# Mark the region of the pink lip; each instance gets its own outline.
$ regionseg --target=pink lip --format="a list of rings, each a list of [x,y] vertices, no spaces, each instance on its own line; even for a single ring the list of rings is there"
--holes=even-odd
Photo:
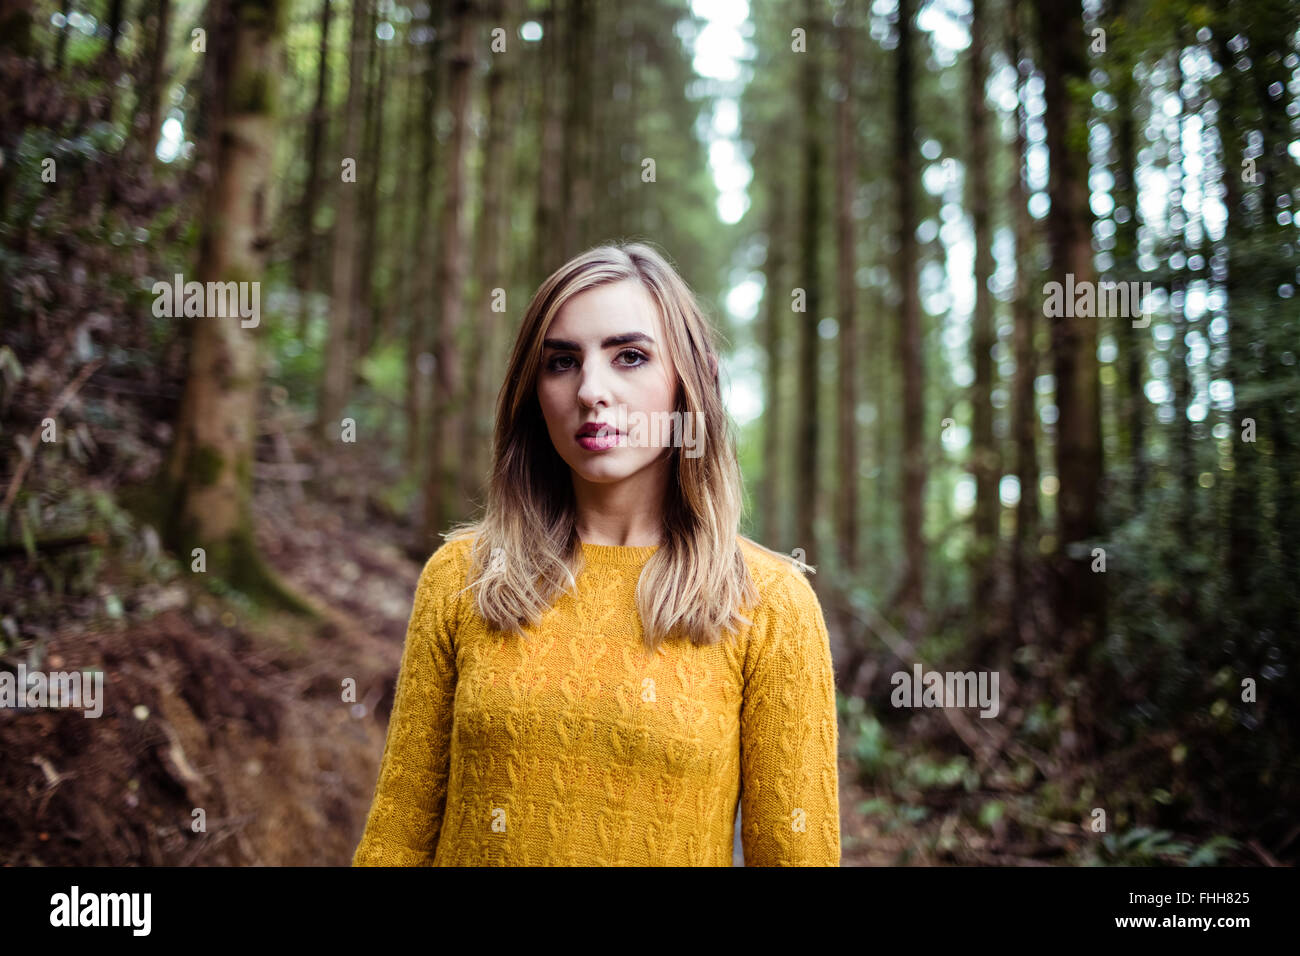
[[[587,423],[579,431],[576,437],[577,443],[587,451],[598,451],[610,449],[620,444],[621,432],[613,426],[600,423]]]
[[[619,440],[620,436],[616,434],[601,436],[582,436],[577,439],[580,446],[587,450],[592,451],[605,450],[614,447],[619,444]]]

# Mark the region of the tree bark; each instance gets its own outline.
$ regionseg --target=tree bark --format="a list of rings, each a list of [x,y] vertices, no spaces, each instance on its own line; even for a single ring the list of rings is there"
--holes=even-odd
[[[314,264],[316,241],[314,225],[319,198],[323,187],[321,169],[323,145],[328,114],[329,38],[332,15],[332,0],[320,0],[320,4],[318,66],[314,104],[308,123],[307,168],[303,193],[298,211],[298,246],[295,267],[299,296],[299,308],[297,322],[297,333],[300,340],[306,333],[309,300],[314,288]]]
[[[367,74],[373,77],[367,84],[366,135],[368,161],[365,181],[364,232],[358,288],[358,321],[356,333],[356,354],[359,359],[369,354],[376,341],[379,286],[374,276],[380,253],[380,183],[385,152],[383,147],[384,121],[387,80],[387,58],[384,46],[380,45],[377,34],[379,14],[375,3],[368,32],[369,50],[367,61]]]
[[[1096,319],[1062,315],[1051,319],[1053,361],[1058,415],[1055,446],[1059,490],[1057,495],[1058,543],[1056,555],[1058,624],[1065,651],[1065,674],[1082,674],[1086,651],[1100,635],[1104,614],[1103,576],[1092,571],[1093,556],[1088,541],[1100,532],[1098,504],[1102,467]],[[1086,86],[1089,74],[1080,0],[1038,0],[1039,35],[1044,80],[1045,122],[1050,162],[1047,228],[1053,278],[1063,283],[1073,274],[1074,283],[1095,283],[1091,243],[1091,213],[1089,205],[1086,112],[1070,93],[1074,86]],[[1082,692],[1070,701],[1065,750],[1090,749],[1088,703]]]
[[[208,316],[181,320],[194,323],[188,373],[167,471],[172,509],[169,538],[188,566],[193,546],[206,548],[207,573],[219,575],[239,587],[269,584],[253,541],[250,513],[251,477],[259,377],[258,344],[262,323],[246,328],[239,317]],[[285,8],[272,0],[231,5],[214,23],[222,26],[209,47],[220,62],[216,69],[217,98],[221,106],[216,139],[215,176],[206,198],[197,272],[198,282],[260,282],[273,218],[270,204],[272,159]]]
[[[474,56],[473,37],[474,4],[469,0],[454,0],[450,9],[449,35],[452,46],[449,61],[448,86],[452,125],[446,156],[447,173],[442,213],[438,271],[439,307],[436,326],[431,401],[430,464],[424,485],[424,540],[432,543],[450,516],[460,510],[460,504],[447,501],[449,491],[460,489],[451,468],[459,459],[456,444],[463,432],[458,420],[463,413],[462,375],[456,341],[463,319],[463,291],[466,269],[464,223],[466,158],[468,151],[468,111]]]
[[[593,189],[591,174],[592,130],[591,125],[592,103],[592,37],[598,8],[588,0],[569,0],[570,9],[565,20],[565,50],[567,62],[564,74],[568,81],[562,145],[564,153],[560,226],[562,256],[566,259],[588,246],[592,233]]]
[[[1115,43],[1116,68],[1112,71],[1111,82],[1116,104],[1116,158],[1113,196],[1116,207],[1114,261],[1119,279],[1133,279],[1137,274],[1137,240],[1140,220],[1136,179],[1136,110],[1137,82],[1133,76],[1134,58],[1130,51],[1133,41],[1127,36],[1134,28],[1128,23],[1128,0],[1118,0],[1113,11],[1119,28],[1112,30],[1122,38]],[[1127,434],[1126,448],[1131,470],[1129,486],[1129,513],[1136,515],[1142,511],[1147,479],[1145,432],[1147,403],[1143,389],[1145,355],[1143,345],[1150,331],[1134,328],[1131,320],[1118,323],[1117,337],[1122,359],[1123,388],[1120,403],[1120,416]],[[1126,210],[1127,216],[1121,221],[1120,209]]]
[[[916,160],[913,147],[914,126],[913,79],[913,7],[910,0],[899,0],[894,104],[895,136],[894,141],[893,176],[897,205],[897,253],[895,278],[900,296],[898,358],[902,374],[902,423],[903,479],[901,491],[904,570],[895,601],[904,618],[906,639],[914,643],[924,630],[924,558],[923,511],[926,468],[924,453],[925,416],[923,370],[921,351],[921,322],[917,268],[917,245]]]
[[[562,195],[563,119],[561,112],[559,26],[559,0],[550,0],[543,15],[543,42],[542,109],[538,191],[534,225],[533,265],[534,287],[564,261],[567,250],[563,233],[560,199]]]
[[[801,89],[803,122],[802,141],[802,197],[800,247],[800,280],[805,292],[805,310],[799,323],[798,394],[802,397],[796,406],[796,467],[802,479],[802,487],[795,504],[795,545],[805,551],[808,563],[816,565],[820,559],[816,541],[816,520],[820,512],[819,423],[818,326],[821,314],[821,285],[819,251],[822,217],[822,164],[823,160],[820,57],[822,36],[817,0],[806,0],[804,19],[807,31],[807,51],[804,55]]]
[[[419,475],[426,465],[425,446],[421,439],[425,432],[425,412],[423,400],[426,385],[420,359],[429,347],[429,306],[433,297],[433,262],[437,220],[432,211],[435,171],[435,135],[441,98],[441,51],[443,47],[443,3],[433,4],[425,25],[436,32],[426,43],[427,60],[423,73],[423,118],[419,124],[420,166],[416,189],[417,195],[412,246],[416,251],[408,313],[409,318],[405,400],[407,425],[404,460],[411,471]]]
[[[148,34],[147,69],[144,88],[139,99],[139,115],[136,120],[137,130],[141,136],[145,163],[153,164],[162,121],[162,105],[164,88],[167,78],[166,56],[168,52],[170,29],[171,0],[157,0],[149,21]]]
[[[1032,277],[1036,279],[1036,252],[1035,233],[1027,202],[1027,129],[1026,86],[1032,71],[1021,59],[1019,15],[1020,2],[1012,0],[1008,12],[1009,21],[1008,40],[1010,61],[1017,67],[1017,100],[1014,141],[1014,171],[1009,192],[1009,203],[1012,210],[1017,267],[1013,299],[1014,345],[1016,372],[1013,388],[1013,428],[1019,496],[1016,511],[1016,529],[1013,544],[1013,607],[1023,641],[1031,626],[1028,608],[1031,599],[1028,570],[1029,563],[1037,559],[1040,521],[1035,383],[1039,362],[1035,339],[1035,312],[1031,299]]]
[[[367,21],[367,0],[352,0],[353,4],[348,54],[349,80],[340,157],[337,214],[334,230],[331,275],[330,327],[325,349],[323,378],[316,425],[317,437],[323,444],[337,440],[341,417],[351,391],[352,368],[355,357],[352,344],[359,288],[358,265],[359,251],[358,218],[359,194],[368,166],[377,161],[377,157],[364,155],[361,132],[364,85],[364,60],[361,54]],[[357,181],[342,180],[342,161],[354,160]]]
[[[845,580],[852,580],[858,566],[860,527],[859,509],[860,459],[859,427],[857,417],[860,400],[859,375],[865,356],[859,353],[856,308],[857,247],[853,208],[857,190],[856,170],[857,166],[854,105],[854,34],[853,3],[849,0],[841,12],[844,20],[837,30],[840,38],[839,77],[842,93],[837,106],[837,189],[836,228],[838,297],[840,306],[839,339],[839,462],[840,466],[838,524],[841,534],[841,558]]]
[[[510,314],[508,293],[509,235],[508,210],[510,161],[514,154],[515,84],[512,66],[520,52],[513,47],[520,40],[507,28],[507,51],[491,54],[487,86],[488,129],[481,172],[481,211],[479,217],[474,271],[478,279],[473,306],[475,333],[471,340],[469,387],[462,443],[469,466],[462,470],[462,493],[467,500],[480,495],[488,476],[495,394],[505,367],[500,363],[506,315]],[[514,23],[514,3],[509,0],[495,0],[484,10],[489,26]],[[507,294],[505,314],[494,311],[496,287]]]
[[[992,350],[996,342],[992,297],[987,284],[993,272],[992,233],[989,198],[988,113],[985,97],[987,70],[985,46],[986,16],[983,0],[972,0],[967,92],[969,162],[966,179],[967,201],[973,220],[975,296],[971,344],[974,378],[971,394],[973,415],[971,467],[977,486],[973,528],[974,544],[971,559],[972,608],[987,602],[992,587],[994,561],[997,551],[1001,507],[999,495],[1000,455],[993,428],[994,411],[991,398],[994,381]]]
[[[771,211],[768,219],[764,303],[764,347],[766,367],[763,424],[764,471],[760,490],[762,533],[769,547],[786,551],[783,499],[780,491],[783,486],[782,476],[786,459],[782,452],[782,429],[780,382],[783,363],[782,335],[783,319],[790,302],[786,278],[785,238],[783,233],[787,207],[785,186],[777,179],[771,189]]]

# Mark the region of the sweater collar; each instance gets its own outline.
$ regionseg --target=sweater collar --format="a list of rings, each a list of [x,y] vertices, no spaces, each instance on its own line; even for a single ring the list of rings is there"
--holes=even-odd
[[[580,542],[585,560],[591,564],[635,566],[643,565],[661,546],[620,546],[602,545]]]

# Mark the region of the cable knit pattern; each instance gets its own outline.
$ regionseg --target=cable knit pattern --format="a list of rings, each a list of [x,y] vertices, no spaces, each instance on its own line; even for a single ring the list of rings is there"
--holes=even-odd
[[[703,649],[674,639],[647,657],[634,597],[639,573],[656,548],[582,544],[586,564],[573,591],[560,597],[523,641],[487,627],[466,590],[469,540],[447,542],[429,559],[421,575],[409,623],[378,782],[353,865],[659,865],[730,866],[736,807],[740,801],[746,865],[839,865],[840,853],[835,692],[827,631],[821,607],[804,575],[741,539],[742,552],[761,595],[749,628],[736,638]]]

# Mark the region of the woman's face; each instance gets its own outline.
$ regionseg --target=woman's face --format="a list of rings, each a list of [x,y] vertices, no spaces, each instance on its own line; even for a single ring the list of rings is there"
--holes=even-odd
[[[659,425],[674,411],[677,380],[664,349],[663,323],[654,300],[638,281],[630,279],[591,288],[569,299],[555,317],[545,337],[537,390],[539,404],[555,449],[579,479],[606,485],[627,479],[670,453],[662,438],[646,439],[667,434]],[[621,435],[583,437],[580,432],[593,422],[624,430]],[[655,423],[638,429],[637,422]]]

